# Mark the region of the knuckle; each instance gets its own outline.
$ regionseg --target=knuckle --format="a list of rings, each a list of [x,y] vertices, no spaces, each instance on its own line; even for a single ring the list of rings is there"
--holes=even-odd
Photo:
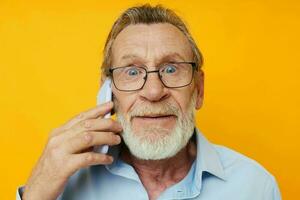
[[[81,119],[85,117],[85,113],[82,112],[80,113],[76,116],[77,119]]]
[[[95,161],[96,159],[95,155],[90,153],[86,155],[86,158],[85,158],[88,163],[91,163]]]
[[[49,150],[49,154],[51,158],[57,158],[60,154],[58,149],[56,148],[51,149]]]
[[[87,129],[91,127],[91,122],[92,124],[91,120],[86,119],[86,120],[81,121],[80,123],[81,127],[85,127],[83,128]]]
[[[51,148],[55,148],[58,144],[58,136],[54,136],[50,138],[49,138],[48,142],[48,146]]]
[[[88,144],[92,142],[93,138],[93,134],[91,132],[87,131],[86,130],[83,134],[83,137],[86,144]]]
[[[90,164],[97,163],[106,163],[111,161],[112,160],[108,157],[110,156],[104,155],[99,155],[91,153],[89,154],[87,154],[85,158],[86,162]]]
[[[84,120],[80,122],[79,125],[83,127],[84,127],[84,126],[86,122],[86,120]]]

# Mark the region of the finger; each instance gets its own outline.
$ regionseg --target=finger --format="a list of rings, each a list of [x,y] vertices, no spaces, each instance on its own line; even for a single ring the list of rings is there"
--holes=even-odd
[[[93,165],[103,164],[111,164],[113,161],[113,157],[105,154],[103,154],[92,152],[86,152],[88,153],[75,154],[71,156],[69,161],[68,164],[72,170],[71,174],[76,173],[74,172],[80,169]]]
[[[121,132],[123,129],[120,123],[110,118],[106,119],[102,118],[103,119],[96,118],[98,119],[90,119],[83,121],[82,121],[75,125],[70,129],[66,130],[62,132],[64,134],[60,134],[65,142],[76,136],[83,133],[83,132],[92,131],[98,131],[103,132],[101,131],[108,132],[121,133]]]
[[[65,123],[62,127],[65,129],[69,129],[70,128],[74,125],[81,121],[88,119],[94,119],[100,117],[102,117],[110,111],[113,107],[113,102],[112,101],[102,104],[99,105],[93,108],[83,112],[79,114]]]
[[[69,137],[72,137],[79,134],[79,133],[87,131],[102,131],[111,132],[120,133],[123,129],[120,123],[110,118],[106,119],[102,118],[102,119],[97,118],[99,119],[89,119],[81,122],[77,124],[72,127],[69,132],[70,132]]]
[[[110,146],[119,144],[121,141],[121,137],[112,132],[101,132],[89,131],[91,132],[86,132],[82,134],[80,134],[68,140],[64,146],[65,150],[70,153],[77,153],[82,151],[90,147],[98,145],[110,145]]]

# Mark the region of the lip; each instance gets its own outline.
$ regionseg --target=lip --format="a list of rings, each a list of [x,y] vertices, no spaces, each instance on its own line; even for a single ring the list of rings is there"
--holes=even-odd
[[[147,129],[154,126],[156,127],[160,127],[166,129],[170,129],[174,128],[177,118],[177,116],[175,115],[147,115],[145,116],[136,116],[132,118],[132,123],[133,129],[135,129],[137,131]]]
[[[137,116],[133,117],[133,119],[145,121],[165,121],[174,119],[177,117],[174,115],[148,115],[146,116]]]

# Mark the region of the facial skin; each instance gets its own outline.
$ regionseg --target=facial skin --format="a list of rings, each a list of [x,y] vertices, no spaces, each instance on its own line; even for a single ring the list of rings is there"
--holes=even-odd
[[[196,92],[195,103],[194,102],[195,109],[199,109],[202,105],[203,97],[203,75],[202,71],[198,72],[195,71],[194,80],[190,85],[180,88],[168,88],[164,87],[156,73],[150,73],[142,90],[130,92],[119,91],[113,86],[114,99],[117,105],[117,113],[122,113],[125,119],[130,121],[132,129],[137,136],[141,137],[145,137],[149,140],[158,140],[164,137],[164,135],[175,128],[178,115],[172,114],[167,116],[165,112],[169,109],[162,109],[168,105],[171,105],[183,116],[188,113],[193,93]],[[193,61],[193,55],[190,44],[184,34],[174,26],[170,24],[165,23],[163,24],[154,24],[148,25],[144,24],[130,25],[123,30],[117,37],[114,42],[112,48],[112,66],[115,67],[127,66],[129,64],[143,64],[148,66],[148,71],[152,70],[156,70],[156,66],[162,63],[170,61]],[[143,116],[130,117],[129,113],[138,110],[140,106],[152,109],[158,114],[147,114]],[[146,130],[153,130],[152,133],[148,131]],[[147,133],[147,135],[138,135]]]

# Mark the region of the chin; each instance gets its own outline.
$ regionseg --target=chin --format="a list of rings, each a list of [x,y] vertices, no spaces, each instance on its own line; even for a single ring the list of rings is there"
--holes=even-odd
[[[142,143],[154,144],[164,140],[164,139],[170,135],[173,130],[166,129],[161,127],[148,127],[146,128],[141,128],[141,129],[137,131],[133,131],[133,133],[138,140]]]
[[[181,150],[186,146],[193,134],[194,128],[194,123],[193,116],[182,119],[178,121],[172,129],[168,129],[160,127],[143,127],[138,130],[134,131],[131,127],[129,123],[123,118],[119,116],[118,119],[123,127],[123,131],[122,135],[123,139],[131,154],[136,157],[140,159],[147,160],[157,160],[166,159],[174,156]]]

